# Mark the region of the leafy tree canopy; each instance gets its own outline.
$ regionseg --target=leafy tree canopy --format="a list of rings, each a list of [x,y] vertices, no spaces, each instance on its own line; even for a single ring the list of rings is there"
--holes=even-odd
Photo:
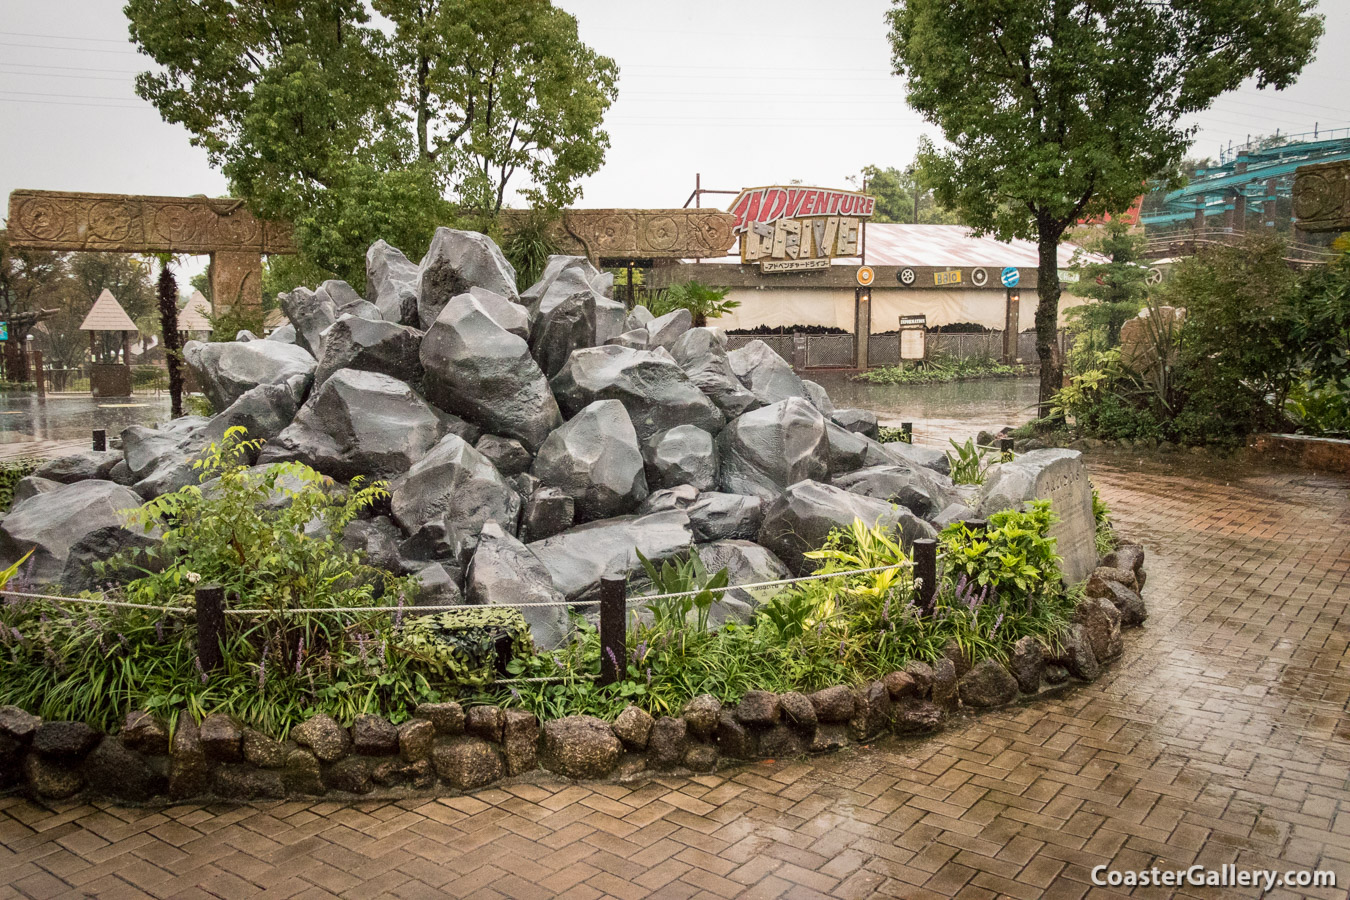
[[[562,207],[580,195],[579,179],[598,170],[610,141],[601,120],[617,94],[617,66],[579,41],[575,19],[546,0],[300,0],[281,4],[248,0],[129,0],[125,8],[132,38],[161,68],[138,76],[137,89],[168,121],[182,124],[259,215],[293,221],[301,250],[314,267],[360,282],[366,246],[381,237],[415,255],[425,250],[435,226],[450,221],[457,208],[495,215],[503,204],[508,184],[522,183],[521,193],[536,206]]]
[[[865,182],[868,194],[877,198],[872,222],[886,223],[960,224],[959,216],[952,210],[940,206],[934,197],[931,187],[913,164],[902,170],[896,168],[867,165],[862,170],[861,177],[852,179],[861,186]],[[918,194],[917,219],[915,200]]]
[[[938,201],[959,210],[967,224],[999,236],[1036,238],[1040,253],[1037,322],[1043,408],[1062,379],[1054,342],[1060,288],[1056,268],[1057,245],[1065,230],[1079,219],[1123,212],[1139,194],[1146,179],[1176,166],[1195,129],[1183,126],[1182,117],[1208,108],[1215,98],[1254,77],[1257,87],[1287,87],[1310,59],[1324,28],[1311,0],[932,0],[895,0],[888,16],[895,74],[906,77],[908,102],[941,128],[946,147],[923,146],[918,162],[934,179]]]

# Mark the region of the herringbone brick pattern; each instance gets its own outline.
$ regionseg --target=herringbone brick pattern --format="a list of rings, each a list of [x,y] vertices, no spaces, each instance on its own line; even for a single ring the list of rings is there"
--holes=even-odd
[[[358,803],[301,802],[132,810],[102,804],[43,807],[15,799],[0,800],[0,897],[270,897],[675,898],[959,897],[1068,898],[1125,896],[1089,883],[1093,866],[1133,869],[1233,863],[1246,868],[1333,869],[1341,887],[1307,896],[1345,898],[1350,880],[1350,676],[1342,663],[1350,637],[1350,485],[1347,480],[1268,472],[1151,470],[1098,463],[1094,474],[1125,531],[1148,545],[1151,620],[1127,638],[1125,657],[1094,685],[955,725],[937,738],[879,744],[811,761],[764,763],[693,778],[660,777],[635,785],[520,784],[460,798]],[[1137,897],[1258,897],[1256,888],[1136,888]]]

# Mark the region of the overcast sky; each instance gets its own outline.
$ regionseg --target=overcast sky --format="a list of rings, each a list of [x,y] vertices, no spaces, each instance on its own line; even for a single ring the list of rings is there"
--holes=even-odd
[[[809,184],[841,187],[866,164],[904,166],[911,160],[920,135],[938,133],[904,105],[902,82],[891,75],[883,15],[887,0],[783,0],[773,3],[715,0],[555,0],[578,17],[583,41],[619,62],[620,96],[605,122],[613,142],[603,169],[585,182],[581,207],[658,207],[683,205],[701,172],[704,186],[729,190],[798,178]],[[180,128],[162,123],[154,109],[134,95],[133,76],[145,60],[129,44],[120,0],[0,0],[0,199],[16,188],[182,195],[226,193],[227,184]],[[1244,87],[1201,116],[1195,154],[1215,156],[1221,144],[1242,143],[1250,134],[1350,127],[1350,96],[1335,47],[1350,44],[1350,3],[1323,1],[1327,30],[1318,59],[1305,70],[1298,84],[1281,94]],[[704,202],[721,205],[731,198],[712,197]]]

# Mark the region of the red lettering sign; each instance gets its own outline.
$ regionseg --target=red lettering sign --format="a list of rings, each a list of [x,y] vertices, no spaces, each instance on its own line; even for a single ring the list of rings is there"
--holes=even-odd
[[[784,218],[802,218],[832,215],[855,216],[861,218],[869,217],[874,213],[875,199],[858,192],[792,186],[743,189],[727,209],[735,218],[733,233],[741,234],[755,224],[770,224]]]

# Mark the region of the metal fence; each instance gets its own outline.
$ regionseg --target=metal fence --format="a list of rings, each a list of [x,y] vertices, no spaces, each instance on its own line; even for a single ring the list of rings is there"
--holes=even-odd
[[[806,341],[806,368],[852,368],[855,364],[855,336],[851,334],[828,334],[826,335],[808,335]]]

